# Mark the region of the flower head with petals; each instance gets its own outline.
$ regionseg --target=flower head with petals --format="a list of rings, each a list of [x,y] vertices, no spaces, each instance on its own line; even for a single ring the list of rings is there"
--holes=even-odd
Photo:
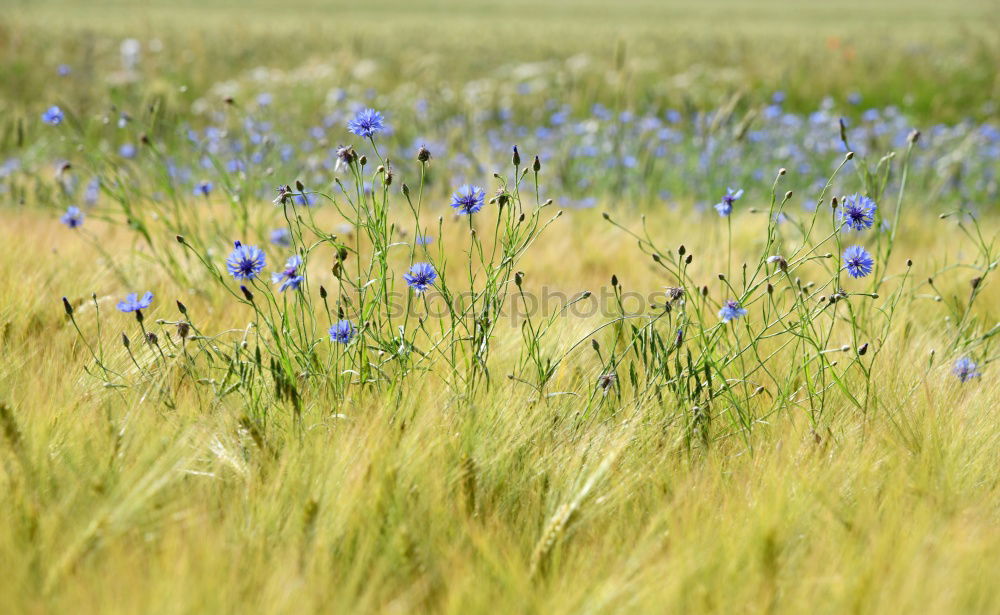
[[[729,216],[732,212],[734,202],[743,196],[744,191],[740,189],[734,191],[732,188],[727,188],[727,193],[724,195],[719,203],[715,205],[715,208],[718,212],[720,216],[724,217]]]
[[[846,248],[843,254],[844,267],[851,276],[855,278],[861,278],[867,276],[872,272],[874,265],[874,260],[864,247],[857,245]]]
[[[734,299],[728,299],[723,302],[723,305],[719,312],[720,319],[724,322],[729,322],[740,318],[746,315],[748,311],[742,307],[738,301]]]
[[[418,293],[424,292],[427,288],[431,287],[437,278],[437,274],[434,268],[430,263],[422,262],[415,263],[403,277],[409,287]]]
[[[234,243],[234,249],[230,254],[226,261],[227,270],[236,280],[248,280],[256,277],[265,266],[266,262],[266,257],[263,250],[255,246],[247,246],[238,241]]]
[[[469,215],[478,212],[484,206],[485,198],[485,193],[483,189],[476,186],[468,185],[463,185],[453,194],[451,206],[457,210],[459,214]]]
[[[353,119],[348,122],[347,127],[350,132],[354,134],[365,138],[369,138],[385,129],[383,114],[371,108],[367,108],[358,112]]]
[[[272,283],[276,284],[280,284],[279,291],[283,292],[290,288],[294,290],[298,290],[304,278],[302,274],[302,258],[298,255],[294,255],[288,259],[282,272],[276,272],[272,274]]]
[[[120,311],[125,313],[136,312],[148,308],[151,304],[154,296],[151,291],[146,291],[140,299],[137,293],[129,293],[123,300],[118,302],[117,307]]]
[[[329,334],[332,341],[338,343],[347,345],[356,335],[356,330],[353,324],[350,320],[339,320],[330,327]]]

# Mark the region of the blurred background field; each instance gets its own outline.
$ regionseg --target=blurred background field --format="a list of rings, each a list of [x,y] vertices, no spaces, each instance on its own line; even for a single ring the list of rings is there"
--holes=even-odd
[[[1000,613],[1000,515],[997,267],[1000,191],[1000,3],[990,0],[929,1],[427,0],[0,0],[0,394],[0,613],[663,613]],[[411,301],[401,274],[419,257],[456,288],[495,270],[503,292],[592,292],[606,303],[588,318],[501,319],[486,344],[468,334],[498,322],[383,318],[380,284]],[[544,235],[531,237],[523,260],[495,258],[504,230],[525,228],[493,198],[523,207],[530,225],[554,219]],[[224,267],[235,240],[261,247],[268,259],[259,280],[233,280]],[[854,279],[839,267],[847,243],[866,246],[877,258],[874,273]],[[858,232],[845,230],[837,211],[854,192],[878,202]],[[465,183],[486,187],[484,209],[474,217],[456,215],[451,194]],[[302,292],[267,283],[292,254],[306,256]],[[384,112],[385,126],[369,141],[346,127],[367,106]],[[354,345],[337,345],[325,328],[341,318],[370,321]],[[489,384],[466,387],[463,361],[489,347]],[[608,299],[627,290],[650,325],[631,326]],[[115,307],[126,293],[154,292],[143,322]],[[740,298],[750,313],[727,323],[723,300]],[[522,183],[510,193],[515,144]],[[476,240],[494,249],[475,261]]]
[[[995,68],[1000,57],[1000,8],[991,0],[802,2],[713,0],[695,3],[672,0],[634,0],[619,2],[554,0],[501,2],[428,0],[355,2],[299,0],[278,3],[261,0],[152,0],[140,1],[5,0],[0,27],[0,111],[23,110],[24,102],[58,96],[78,104],[87,102],[89,86],[55,91],[56,83],[44,66],[86,58],[97,60],[118,54],[116,37],[159,41],[163,50],[147,58],[149,74],[181,101],[191,102],[217,82],[233,79],[258,66],[291,69],[312,63],[331,63],[346,76],[362,60],[374,60],[377,66],[361,82],[384,93],[412,81],[429,88],[499,77],[523,62],[558,62],[585,57],[591,61],[585,76],[561,87],[558,94],[570,104],[616,101],[633,103],[653,97],[667,104],[717,105],[739,92],[752,104],[766,102],[774,91],[786,91],[791,109],[811,112],[825,96],[859,92],[869,107],[898,106],[922,119],[947,122],[966,117],[995,117],[999,84]],[[626,68],[624,80],[607,78],[620,65]],[[185,95],[175,93],[178,83],[189,86]]]

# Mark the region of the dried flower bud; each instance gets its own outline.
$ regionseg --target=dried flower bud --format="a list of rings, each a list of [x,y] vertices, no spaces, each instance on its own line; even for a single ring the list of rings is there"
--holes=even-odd
[[[240,285],[240,289],[247,301],[254,302],[254,296],[250,290],[244,285]]]
[[[74,312],[73,307],[65,296],[62,299],[64,309],[67,316],[72,317]]]
[[[417,160],[422,163],[425,163],[429,161],[431,157],[430,151],[426,147],[422,146],[418,149],[417,156]]]

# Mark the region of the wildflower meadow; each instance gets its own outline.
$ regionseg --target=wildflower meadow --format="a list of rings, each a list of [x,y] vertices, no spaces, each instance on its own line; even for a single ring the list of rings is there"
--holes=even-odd
[[[0,613],[1000,613],[1000,386],[1000,295],[995,280],[1000,244],[1000,11],[987,0],[843,3],[706,1],[369,2],[0,0],[0,230],[10,261],[0,269]]]

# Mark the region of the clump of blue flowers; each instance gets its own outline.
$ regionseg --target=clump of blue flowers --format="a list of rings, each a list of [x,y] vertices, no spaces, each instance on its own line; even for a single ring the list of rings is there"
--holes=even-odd
[[[741,188],[735,191],[731,188],[727,188],[727,193],[723,196],[721,201],[715,205],[715,208],[718,212],[720,216],[724,217],[729,216],[732,212],[734,202],[743,196],[744,191]]]
[[[41,114],[41,118],[43,122],[52,126],[61,124],[64,119],[64,114],[60,107],[54,105]]]
[[[876,203],[871,199],[862,195],[855,194],[844,198],[842,205],[841,216],[844,227],[848,227],[858,231],[869,229],[874,225],[874,217],[877,207]]]
[[[118,302],[117,307],[122,313],[138,312],[149,307],[151,304],[154,296],[151,291],[146,291],[140,299],[137,293],[129,293],[123,300]]]
[[[433,284],[437,278],[437,274],[434,268],[430,263],[422,262],[413,264],[408,273],[403,275],[403,277],[409,287],[418,293],[422,293]]]
[[[226,265],[229,272],[236,280],[255,278],[265,266],[266,262],[266,257],[263,250],[255,246],[246,246],[237,240],[234,244],[234,249],[226,260]]]
[[[354,118],[347,123],[347,127],[350,132],[356,135],[366,138],[370,138],[385,129],[383,115],[379,112],[370,108],[359,111]]]
[[[350,320],[339,320],[330,327],[329,332],[330,337],[333,342],[344,344],[348,344],[356,334],[356,330],[353,324]]]
[[[452,199],[451,206],[459,211],[457,213],[469,215],[477,212],[483,208],[485,201],[485,193],[483,189],[476,186],[468,185],[463,185],[453,194]]]
[[[981,377],[981,374],[978,370],[978,364],[968,357],[964,357],[957,360],[954,365],[952,371],[962,383],[968,382],[970,380]]]
[[[297,291],[305,277],[300,272],[302,265],[302,258],[298,255],[294,255],[288,259],[282,272],[276,272],[272,274],[272,283],[276,284],[280,284],[279,291],[283,292],[290,288]]]
[[[723,305],[719,312],[720,319],[724,322],[729,322],[740,318],[744,316],[748,313],[746,309],[744,309],[736,299],[728,299],[723,302]]]
[[[844,267],[851,276],[855,278],[861,278],[867,276],[872,272],[874,264],[874,260],[865,248],[858,245],[847,248],[843,253]]]
[[[63,224],[72,229],[79,227],[83,224],[84,218],[84,213],[77,207],[70,205],[60,219]]]

